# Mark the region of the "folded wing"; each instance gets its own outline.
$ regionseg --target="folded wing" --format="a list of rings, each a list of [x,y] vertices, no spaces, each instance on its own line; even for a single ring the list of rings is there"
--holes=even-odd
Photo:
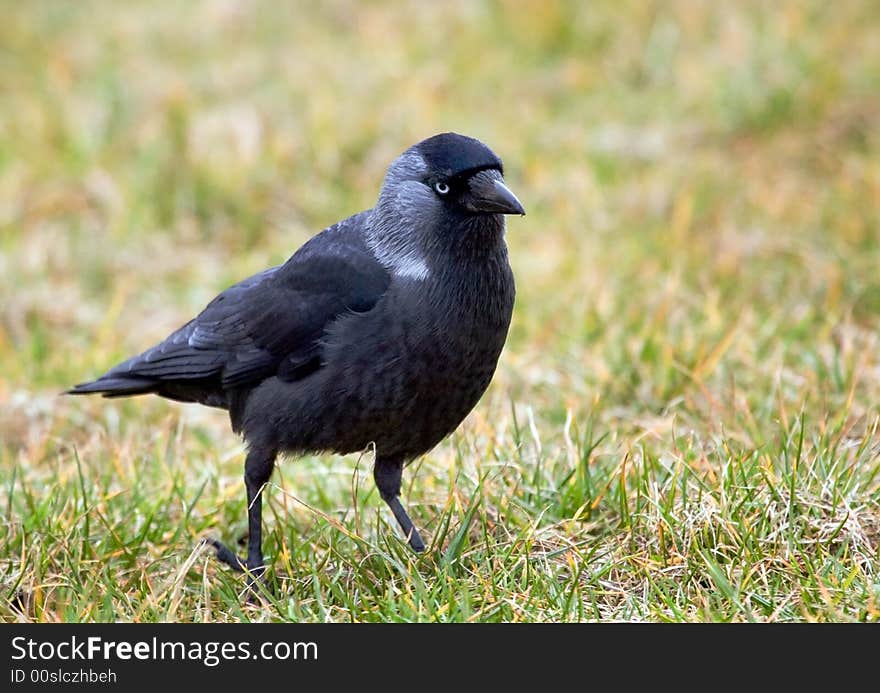
[[[269,376],[277,376],[291,381],[302,378],[320,367],[321,338],[330,324],[344,313],[369,311],[387,289],[391,278],[365,246],[350,234],[334,233],[335,227],[314,238],[283,265],[266,270],[231,287],[220,294],[196,317],[154,347],[116,366],[95,381],[78,385],[68,392],[72,394],[100,393],[109,397],[153,393],[172,398],[226,407],[227,391],[254,386]]]

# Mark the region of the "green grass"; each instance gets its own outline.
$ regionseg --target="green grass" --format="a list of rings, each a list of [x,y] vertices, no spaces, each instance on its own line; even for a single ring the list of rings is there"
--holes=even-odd
[[[868,2],[576,2],[320,3],[167,2],[8,3],[0,31],[0,617],[9,621],[587,621],[874,621],[880,616],[880,46],[880,8]],[[221,412],[145,398],[122,401],[62,398],[58,393],[161,339],[232,282],[282,260],[318,229],[372,204],[388,162],[413,142],[444,129],[480,136],[505,159],[507,180],[530,212],[507,229],[519,294],[511,333],[491,390],[455,434],[406,470],[404,499],[431,546],[419,557],[406,547],[372,484],[370,455],[285,460],[267,491],[265,551],[273,561],[277,598],[259,606],[241,601],[242,580],[216,564],[199,543],[207,535],[234,542],[246,534],[241,445]]]

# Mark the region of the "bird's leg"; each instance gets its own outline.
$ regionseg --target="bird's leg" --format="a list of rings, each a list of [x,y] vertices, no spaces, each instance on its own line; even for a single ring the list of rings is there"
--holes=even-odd
[[[248,506],[248,544],[247,559],[243,560],[225,545],[215,539],[211,541],[218,559],[238,572],[248,572],[247,587],[252,590],[258,581],[262,579],[266,569],[262,553],[262,494],[264,486],[268,481],[274,468],[275,452],[268,452],[252,448],[246,457],[244,478],[246,487]]]
[[[396,459],[380,459],[376,460],[374,468],[374,479],[382,498],[389,506],[407,538],[412,549],[417,552],[423,552],[426,546],[399,499],[403,464],[402,460]]]

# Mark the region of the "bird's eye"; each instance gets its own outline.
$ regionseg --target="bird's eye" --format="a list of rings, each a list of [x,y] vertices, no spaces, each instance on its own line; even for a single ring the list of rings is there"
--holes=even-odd
[[[442,181],[434,184],[434,188],[437,193],[441,195],[445,195],[449,192],[450,188],[448,184]]]

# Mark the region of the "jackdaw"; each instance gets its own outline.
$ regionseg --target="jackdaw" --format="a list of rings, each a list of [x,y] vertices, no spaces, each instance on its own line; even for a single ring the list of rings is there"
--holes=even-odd
[[[212,541],[218,560],[247,574],[249,587],[266,571],[262,551],[261,495],[279,453],[358,452],[375,446],[374,480],[415,552],[426,547],[399,499],[403,466],[435,446],[461,423],[489,385],[508,332],[516,292],[504,237],[506,214],[526,214],[522,205],[504,183],[502,161],[480,140],[444,132],[410,147],[390,165],[375,207],[336,223],[310,239],[282,265],[265,270],[223,291],[198,315],[154,347],[114,367],[94,381],[75,386],[68,393],[118,397],[149,394],[228,410],[233,430],[243,436],[247,446],[244,475],[247,497],[249,538],[245,560],[221,543]]]

